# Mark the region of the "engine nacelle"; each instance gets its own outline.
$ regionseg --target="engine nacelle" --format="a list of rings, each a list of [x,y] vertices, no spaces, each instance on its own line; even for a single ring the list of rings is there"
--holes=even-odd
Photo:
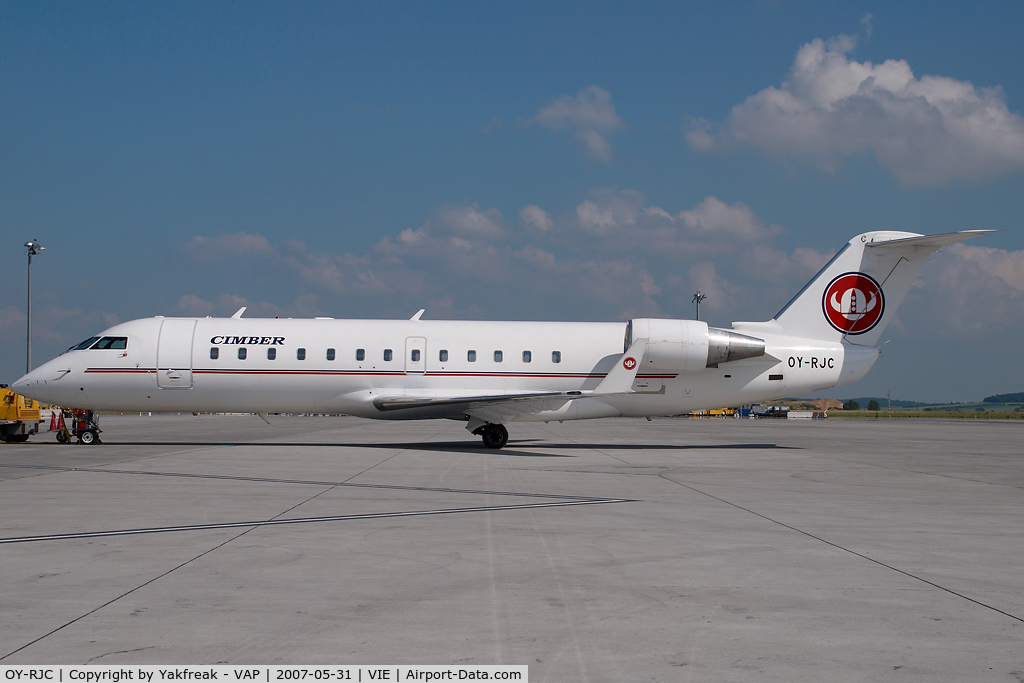
[[[765,352],[764,340],[718,328],[710,328],[705,322],[688,320],[658,319],[632,319],[627,325],[625,345],[627,349],[637,339],[648,338],[648,348],[641,371],[656,371],[680,373],[697,372],[709,367],[716,367],[721,363],[763,356]]]

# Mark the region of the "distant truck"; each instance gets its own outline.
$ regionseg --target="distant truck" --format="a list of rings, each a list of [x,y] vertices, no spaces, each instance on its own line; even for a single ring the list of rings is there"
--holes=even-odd
[[[752,404],[750,411],[750,417],[755,418],[787,418],[790,410],[790,406],[782,406],[762,404]]]
[[[814,419],[827,418],[827,411],[819,411],[791,410],[791,406],[782,406],[762,404],[753,404],[750,409],[749,417],[754,418],[772,418],[795,419]]]

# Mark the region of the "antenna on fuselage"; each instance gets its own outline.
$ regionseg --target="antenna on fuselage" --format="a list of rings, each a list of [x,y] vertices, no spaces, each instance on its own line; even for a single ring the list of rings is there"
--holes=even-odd
[[[412,321],[419,321],[421,317],[424,313],[426,309],[420,309],[418,312],[413,315],[410,319]]]
[[[247,307],[243,306],[230,317],[233,319],[240,319],[242,316]]]

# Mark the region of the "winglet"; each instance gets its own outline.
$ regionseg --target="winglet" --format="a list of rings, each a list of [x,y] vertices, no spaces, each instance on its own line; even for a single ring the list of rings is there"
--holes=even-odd
[[[636,340],[616,363],[606,376],[594,391],[593,394],[615,394],[630,393],[634,381],[648,346],[648,338],[642,338]]]
[[[230,317],[233,319],[240,319],[242,316],[247,307],[243,306]]]
[[[421,317],[424,313],[426,309],[420,309],[418,312],[413,315],[410,319],[412,321],[419,321]]]

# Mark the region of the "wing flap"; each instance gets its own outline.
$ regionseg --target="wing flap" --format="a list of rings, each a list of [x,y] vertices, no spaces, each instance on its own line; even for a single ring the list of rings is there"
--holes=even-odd
[[[567,392],[536,392],[512,394],[419,397],[411,396],[380,396],[373,399],[373,405],[382,412],[395,410],[425,408],[445,406],[481,406],[504,403],[515,403],[541,399],[548,400],[570,400],[584,396],[582,391],[569,391]]]

